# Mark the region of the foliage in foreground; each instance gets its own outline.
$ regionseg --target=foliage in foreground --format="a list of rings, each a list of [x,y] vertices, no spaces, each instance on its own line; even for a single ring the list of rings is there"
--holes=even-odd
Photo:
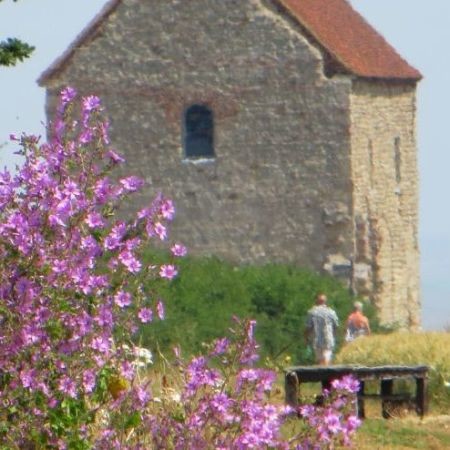
[[[418,333],[402,332],[397,332],[385,335],[373,335],[369,337],[360,338],[342,348],[341,352],[336,356],[336,363],[351,363],[373,365],[387,365],[391,364],[408,365],[428,365],[430,369],[429,391],[430,399],[436,408],[448,409],[450,402],[450,389],[445,383],[450,381],[450,334],[442,332],[422,332]]]
[[[182,342],[184,352],[193,353],[201,351],[203,343],[208,342],[226,333],[231,315],[255,318],[258,324],[256,335],[261,347],[262,356],[273,358],[290,355],[293,364],[304,364],[312,362],[312,356],[305,346],[304,331],[306,314],[318,292],[324,292],[328,295],[330,305],[336,309],[341,325],[338,340],[339,346],[343,339],[345,320],[352,308],[354,298],[343,284],[334,278],[320,275],[291,265],[273,264],[262,266],[243,266],[237,267],[213,257],[188,257],[180,261],[179,276],[163,289],[166,302],[167,320],[142,329],[142,343],[153,350],[157,344],[165,351]],[[374,309],[368,304],[364,312],[369,316],[373,330],[377,328]]]
[[[164,318],[164,308],[157,289],[162,280],[175,278],[177,271],[174,261],[187,251],[180,243],[171,246],[171,263],[142,263],[142,254],[154,241],[167,239],[167,223],[174,215],[173,203],[159,195],[127,223],[115,218],[115,212],[122,201],[142,187],[143,181],[133,175],[115,181],[109,174],[124,159],[109,146],[108,123],[101,116],[101,101],[95,96],[84,97],[77,106],[75,89],[67,88],[62,91],[50,143],[42,145],[35,136],[12,137],[21,147],[25,162],[14,176],[6,170],[0,174],[0,417],[0,445],[2,449],[97,449],[138,450],[142,449],[179,450],[188,448],[225,450],[311,448],[330,446],[338,440],[350,445],[350,436],[359,424],[352,412],[352,399],[347,396],[358,389],[353,379],[337,381],[326,408],[300,411],[308,422],[303,433],[284,438],[281,428],[292,409],[272,402],[269,394],[276,374],[268,370],[253,368],[258,348],[253,333],[255,321],[241,323],[233,339],[220,338],[208,352],[185,363],[177,354],[178,379],[174,370],[160,383],[160,394],[152,377],[141,373],[131,338],[137,333],[138,325]],[[170,406],[163,391],[171,384],[176,387],[180,399]],[[70,112],[80,106],[81,117],[76,121]]]
[[[274,397],[275,372],[262,368],[251,367],[258,358],[256,341],[253,336],[255,321],[242,322],[235,318],[230,337],[218,339],[201,356],[195,357],[188,363],[184,362],[177,347],[175,364],[165,361],[162,380],[151,384],[161,386],[157,397],[153,398],[152,410],[153,414],[151,434],[143,438],[150,448],[171,449],[217,449],[221,450],[240,449],[296,449],[331,448],[337,443],[348,446],[360,422],[355,415],[355,394],[359,388],[359,383],[350,377],[334,381],[331,390],[325,394],[325,403],[322,407],[304,406],[297,411],[278,402]]]
[[[142,180],[132,176],[113,182],[109,174],[123,159],[109,147],[108,124],[101,116],[101,102],[95,95],[82,99],[80,121],[71,116],[76,92],[68,87],[62,93],[57,116],[52,129],[53,142],[40,145],[35,136],[12,137],[20,146],[25,162],[14,176],[6,170],[0,174],[0,375],[0,392],[3,408],[0,415],[0,440],[4,448],[49,447],[65,445],[71,448],[85,448],[84,442],[89,442],[98,407],[112,402],[111,387],[119,377],[131,382],[135,377],[132,352],[126,352],[123,346],[137,329],[137,322],[145,323],[163,315],[163,308],[150,283],[144,286],[143,280],[173,278],[174,264],[163,264],[157,267],[142,267],[140,254],[150,241],[163,235],[174,212],[172,202],[159,195],[128,224],[114,219],[114,211],[123,200],[141,188]],[[130,389],[128,403],[135,397],[137,406],[142,386],[136,384]],[[173,258],[179,253],[179,245],[173,247]],[[124,405],[111,406],[119,411]]]

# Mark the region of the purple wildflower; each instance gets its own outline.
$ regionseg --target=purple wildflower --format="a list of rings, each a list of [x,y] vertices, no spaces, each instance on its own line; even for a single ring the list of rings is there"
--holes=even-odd
[[[114,296],[114,300],[115,304],[119,306],[121,308],[123,308],[130,305],[132,301],[132,297],[130,293],[121,290]]]
[[[324,423],[331,434],[334,435],[338,434],[342,429],[341,424],[341,419],[338,414],[331,410],[328,410],[323,419]]]
[[[350,434],[357,430],[361,425],[362,422],[361,421],[358,417],[354,415],[350,415],[347,419],[345,426],[346,431]]]
[[[128,361],[123,361],[121,364],[121,375],[126,379],[130,381],[134,378],[135,374],[135,370],[132,364]]]
[[[96,381],[95,371],[88,369],[83,372],[83,381],[82,385],[85,392],[87,393],[91,393],[94,389]]]
[[[92,212],[87,215],[85,222],[88,226],[89,227],[93,229],[95,228],[99,228],[104,226],[104,222],[102,217],[100,213],[96,212]]]
[[[161,278],[165,278],[169,280],[173,279],[178,273],[176,267],[173,265],[168,264],[170,265],[161,265],[159,274]]]
[[[149,308],[141,308],[139,312],[138,313],[138,317],[142,323],[147,323],[152,321],[153,317],[153,313],[151,309]]]
[[[214,349],[212,353],[212,355],[219,355],[223,354],[228,350],[230,343],[229,339],[225,337],[215,341]]]
[[[86,130],[80,135],[79,139],[79,143],[82,145],[86,145],[92,142],[94,138],[94,133],[90,130]]]
[[[99,110],[101,105],[100,99],[96,96],[92,95],[92,96],[85,97],[82,99],[82,103],[83,111],[87,113],[88,113],[95,110]]]
[[[59,381],[58,386],[58,390],[72,398],[76,398],[77,396],[77,391],[75,382],[68,376],[67,375],[63,375]]]
[[[142,267],[142,265],[140,262],[134,255],[131,251],[126,250],[120,253],[118,258],[121,263],[127,268],[129,272],[134,273],[136,273],[140,271]]]
[[[119,154],[113,150],[109,150],[107,153],[107,155],[114,164],[119,164],[125,162],[125,159]]]
[[[161,240],[165,240],[167,237],[167,231],[166,227],[159,222],[157,222],[154,226],[154,231],[156,234],[160,239]]]
[[[160,320],[164,320],[165,316],[165,310],[164,303],[160,300],[158,300],[156,305],[156,309],[158,317]]]
[[[91,348],[105,354],[110,352],[111,347],[111,339],[104,336],[97,336],[92,339]]]
[[[60,98],[63,105],[67,105],[66,104],[71,102],[76,96],[77,95],[77,91],[74,88],[70,87],[66,87],[61,91]]]
[[[33,369],[29,369],[27,370],[22,370],[20,373],[20,379],[23,386],[23,387],[27,388],[31,388],[35,385],[36,371]]]
[[[174,256],[179,257],[184,257],[187,253],[187,249],[184,245],[176,243],[171,247],[171,251]]]
[[[138,190],[143,186],[144,182],[142,179],[136,176],[129,176],[131,177],[124,178],[120,180],[120,182],[124,189],[129,192],[134,192]]]
[[[141,407],[145,407],[151,398],[151,396],[145,386],[139,386],[137,387],[136,388],[136,396],[138,400]]]
[[[331,384],[334,389],[347,391],[349,393],[356,393],[359,391],[360,385],[359,381],[352,376],[351,375],[347,375],[339,379],[333,380]]]
[[[174,205],[172,201],[168,199],[167,199],[162,202],[160,209],[162,217],[168,220],[172,220],[175,214],[175,209]]]

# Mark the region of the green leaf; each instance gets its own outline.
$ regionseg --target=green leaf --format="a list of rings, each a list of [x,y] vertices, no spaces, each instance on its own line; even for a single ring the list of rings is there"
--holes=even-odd
[[[22,62],[26,58],[30,57],[35,48],[26,43],[23,42],[16,38],[7,38],[6,41],[0,41],[0,65],[7,66],[15,66],[18,62]]]
[[[136,428],[141,422],[141,416],[139,412],[137,411],[136,411],[128,417],[127,418],[124,425],[125,429],[134,428]]]

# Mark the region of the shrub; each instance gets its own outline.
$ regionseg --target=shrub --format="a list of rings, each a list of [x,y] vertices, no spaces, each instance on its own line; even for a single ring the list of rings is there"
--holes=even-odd
[[[376,365],[428,365],[430,369],[429,391],[430,399],[434,406],[439,409],[447,409],[450,404],[450,390],[444,383],[450,381],[450,334],[442,332],[424,332],[418,333],[396,332],[391,334],[381,335],[375,335],[357,339],[353,342],[343,347],[337,356],[336,361],[342,363]]]
[[[345,320],[351,309],[354,299],[347,288],[334,278],[320,275],[291,265],[271,264],[263,266],[236,266],[213,257],[189,257],[180,262],[180,274],[171,284],[163,288],[167,311],[167,320],[142,329],[141,339],[143,344],[153,348],[158,344],[164,351],[181,342],[188,353],[195,353],[201,350],[203,344],[224,334],[228,327],[230,316],[251,317],[258,321],[257,337],[260,344],[262,356],[273,358],[283,357],[289,355],[295,364],[312,362],[305,345],[304,334],[304,325],[307,311],[312,305],[317,292],[327,292],[330,305],[335,308],[341,321],[341,328],[338,338],[338,346],[342,342]],[[373,307],[367,306],[366,312],[371,320],[372,328],[377,328]],[[154,260],[153,254],[149,258]]]

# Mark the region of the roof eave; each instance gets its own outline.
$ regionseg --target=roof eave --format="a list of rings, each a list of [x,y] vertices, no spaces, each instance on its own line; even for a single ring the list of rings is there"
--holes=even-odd
[[[393,80],[408,82],[418,82],[424,77],[419,71],[402,58],[392,46],[357,12],[352,8],[351,8],[357,16],[358,16],[390,47],[407,68],[410,74],[401,75],[397,74],[386,74],[368,73],[362,72],[346,61],[324,43],[319,35],[315,32],[314,28],[306,21],[293,9],[284,0],[276,0],[277,4],[306,31],[314,40],[318,44],[322,50],[329,54],[338,63],[351,74],[363,78],[377,80],[382,80],[386,81]]]
[[[114,11],[122,0],[109,0],[103,7],[67,48],[62,55],[61,55],[41,74],[37,80],[38,86],[45,87],[50,82],[52,78],[62,71],[69,62],[76,50],[84,45],[96,35],[100,27],[110,14],[114,12]]]

